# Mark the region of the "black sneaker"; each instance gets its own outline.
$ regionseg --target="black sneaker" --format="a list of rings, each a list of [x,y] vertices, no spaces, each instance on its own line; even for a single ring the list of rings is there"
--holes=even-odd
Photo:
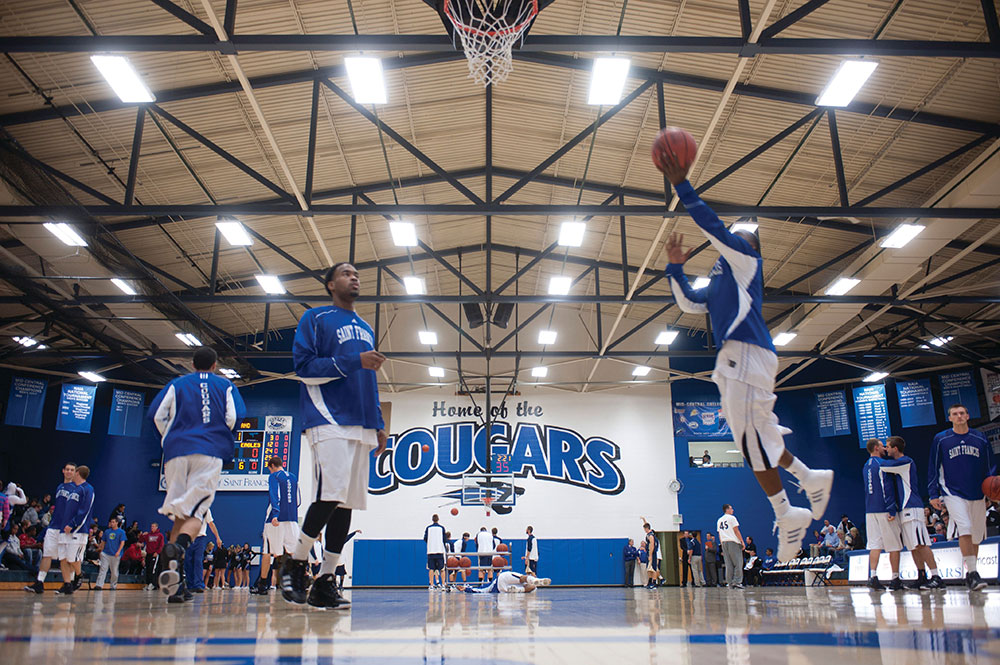
[[[904,588],[908,590],[926,590],[927,588],[928,581],[923,574],[916,579],[910,582],[904,583]]]
[[[939,575],[934,575],[931,579],[926,585],[926,588],[932,590],[946,590],[946,585],[942,579]]]
[[[182,583],[176,587],[176,591],[167,598],[167,602],[173,604],[178,604],[183,603],[193,598],[193,594],[189,594]]]
[[[58,595],[72,595],[74,592],[74,588],[72,583],[67,582],[62,585],[55,593]]]
[[[868,583],[868,587],[873,590],[877,590],[880,591],[885,589],[885,587],[880,581],[877,576],[872,576]]]
[[[160,574],[158,578],[159,589],[165,594],[172,597],[179,593],[183,594],[182,580],[185,549],[176,543],[168,543],[164,548],[161,554],[164,569]],[[183,600],[171,602],[184,602]]]
[[[74,578],[72,583],[73,585],[74,591],[79,591],[83,584],[83,580],[82,576],[78,576]]]
[[[349,607],[351,603],[340,595],[332,575],[324,575],[315,580],[309,592],[307,601],[309,605],[320,608],[341,609]]]
[[[44,591],[44,583],[37,580],[31,584],[24,586],[23,589],[24,591],[37,594],[42,594]]]
[[[887,588],[891,591],[896,591],[904,589],[904,585],[901,579],[897,577],[897,578],[892,579]]]
[[[970,591],[979,590],[987,586],[987,582],[983,581],[977,571],[973,571],[968,573],[967,574],[965,580]]]
[[[285,561],[282,566],[279,577],[282,596],[286,601],[298,604],[303,604],[307,602],[306,583],[306,561],[301,561],[293,559],[289,557]]]

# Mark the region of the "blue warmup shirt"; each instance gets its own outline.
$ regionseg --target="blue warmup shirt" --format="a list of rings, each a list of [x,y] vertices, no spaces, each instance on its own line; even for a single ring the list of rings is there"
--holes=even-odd
[[[735,235],[726,229],[722,221],[699,197],[689,182],[685,180],[674,189],[688,212],[720,255],[709,275],[710,282],[707,287],[697,290],[692,288],[683,272],[683,264],[667,264],[666,273],[670,279],[672,292],[680,310],[690,313],[708,313],[711,320],[714,342],[720,349],[726,340],[733,339],[774,351],[771,336],[762,315],[763,289],[762,259],[746,240]]]
[[[623,549],[623,553],[624,561],[634,561],[638,556],[638,550],[634,546],[630,546],[626,544]]]
[[[915,490],[919,485],[916,466],[912,459],[904,455],[897,459],[882,460],[880,468],[883,473],[892,473],[896,475],[893,481],[897,497],[900,503],[900,509],[924,509],[924,504],[922,498]]]
[[[637,555],[641,563],[644,564],[648,563],[648,551],[640,548],[637,552]]]
[[[530,555],[533,550],[535,537],[533,534],[529,534],[526,539],[526,554]]]
[[[366,429],[385,429],[380,406],[376,372],[361,367],[360,354],[374,349],[374,331],[357,313],[331,305],[307,310],[300,319],[294,339],[293,356],[295,372],[303,380],[300,390],[300,399],[304,421],[304,429],[323,425],[360,426]]]
[[[75,493],[77,486],[71,482],[65,482],[58,485],[55,495],[53,504],[55,508],[48,529],[62,531],[68,523],[70,518],[77,508],[76,501],[71,504],[68,498]]]
[[[72,533],[87,533],[93,508],[94,498],[94,488],[85,480],[81,485],[70,484],[73,489],[69,491],[67,498],[67,520],[64,526],[70,527]]]
[[[982,483],[986,477],[997,475],[997,467],[991,444],[983,433],[972,428],[966,434],[956,434],[952,428],[936,435],[932,444],[928,474],[928,490],[931,499],[947,496],[955,496],[971,501],[983,500]]]
[[[689,547],[691,552],[690,556],[702,556],[702,546],[700,542],[693,538],[689,539]]]
[[[863,482],[865,489],[865,513],[882,513],[886,512],[894,516],[898,509],[894,483],[890,482],[880,470],[884,460],[876,457],[870,457],[863,467]]]
[[[227,379],[211,372],[199,371],[174,379],[155,397],[149,409],[149,414],[161,435],[164,462],[176,457],[195,454],[201,454],[219,458],[226,462],[233,458],[235,446],[233,429],[246,412],[245,405],[236,386]]]
[[[297,522],[299,497],[297,480],[296,476],[284,469],[269,474],[268,482],[269,490],[269,507],[265,522],[271,522],[272,519],[277,518],[279,522]]]
[[[105,529],[103,537],[104,545],[103,552],[111,556],[120,555],[119,550],[120,546],[126,539],[126,534],[121,528],[111,529]]]

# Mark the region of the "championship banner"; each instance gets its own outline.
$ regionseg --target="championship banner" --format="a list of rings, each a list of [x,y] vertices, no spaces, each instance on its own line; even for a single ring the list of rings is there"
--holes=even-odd
[[[962,404],[966,406],[971,419],[978,419],[981,415],[978,393],[973,372],[969,370],[954,373],[942,374],[937,377],[940,385],[942,398],[942,410],[946,421],[949,407],[954,404]]]
[[[144,393],[115,389],[113,393],[111,409],[109,416],[108,435],[139,437],[141,433],[144,404]]]
[[[679,437],[690,438],[732,440],[732,433],[725,417],[721,414],[721,401],[674,401],[673,408],[674,436]]]
[[[855,411],[860,447],[865,447],[867,440],[877,438],[884,442],[891,433],[889,423],[886,395],[884,384],[877,384],[852,389],[855,405]]]
[[[851,430],[847,407],[847,399],[845,390],[837,390],[828,392],[816,393],[818,425],[820,437],[830,437],[850,434]]]
[[[84,433],[90,433],[92,421],[97,385],[64,384],[62,388],[56,425],[56,430]]]
[[[906,381],[902,380],[896,381],[896,387],[901,420],[903,428],[934,424],[937,422],[931,388],[930,379],[919,379]]]
[[[991,421],[1000,418],[1000,374],[983,369],[981,369],[984,391],[988,408],[989,418]]]
[[[16,376],[12,378],[4,424],[37,428],[41,428],[42,412],[48,384],[48,380],[29,377]]]

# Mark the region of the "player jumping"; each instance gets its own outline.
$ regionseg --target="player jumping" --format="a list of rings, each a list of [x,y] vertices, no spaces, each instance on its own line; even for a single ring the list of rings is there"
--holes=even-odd
[[[463,585],[460,589],[467,593],[529,593],[541,586],[548,586],[552,583],[550,578],[537,578],[530,574],[517,573],[510,571],[505,571],[500,573],[489,583],[478,587],[470,585]]]
[[[712,245],[721,255],[710,272],[710,283],[705,289],[693,290],[684,274],[683,265],[693,250],[683,250],[683,236],[672,233],[666,244],[669,263],[666,270],[676,302],[685,313],[709,313],[715,343],[719,350],[712,377],[720,392],[722,411],[775,512],[779,543],[777,554],[779,561],[787,561],[795,555],[812,519],[821,519],[829,499],[833,478],[832,470],[812,470],[785,449],[783,438],[790,430],[781,426],[772,410],[776,398],[773,392],[778,360],[762,312],[763,278],[759,241],[755,235],[746,231],[729,232],[719,218],[700,198],[687,180],[687,168],[682,167],[668,145],[663,154],[664,172],[687,210]],[[789,502],[778,471],[779,466],[793,474],[809,497],[812,511],[792,506]]]
[[[295,371],[302,381],[300,392],[305,434],[313,452],[316,494],[314,502],[308,508],[294,552],[283,564],[280,576],[281,593],[286,601],[323,608],[347,607],[351,604],[340,595],[333,577],[349,530],[352,509],[365,510],[368,491],[369,460],[373,449],[376,456],[385,450],[387,440],[380,406],[376,373],[386,358],[374,349],[375,337],[372,328],[355,312],[354,303],[360,292],[359,273],[352,264],[341,262],[329,269],[324,277],[324,283],[333,300],[333,305],[308,309],[299,321],[294,340],[293,355]],[[320,572],[307,597],[305,580],[308,555],[322,528],[326,526],[326,546]]]

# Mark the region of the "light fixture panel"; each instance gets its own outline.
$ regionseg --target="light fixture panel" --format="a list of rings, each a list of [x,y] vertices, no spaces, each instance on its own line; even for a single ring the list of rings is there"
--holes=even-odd
[[[668,346],[675,340],[678,335],[678,331],[672,330],[664,330],[659,333],[656,338],[654,343],[658,346]]]
[[[91,56],[92,62],[121,101],[127,103],[150,103],[156,101],[154,96],[137,73],[128,58],[120,55],[97,54]]]
[[[258,274],[254,276],[266,294],[278,295],[285,294],[286,290],[283,285],[279,277],[275,275],[263,274]]]
[[[423,278],[412,276],[403,277],[404,287],[408,295],[422,295],[426,293],[425,283]]]
[[[387,104],[387,95],[381,60],[373,57],[346,57],[344,62],[355,101],[360,104]]]
[[[539,345],[550,345],[555,343],[557,338],[557,331],[549,330],[544,330],[539,331],[538,340]]]
[[[543,378],[547,376],[548,372],[548,367],[544,366],[539,366],[532,368],[531,373],[532,377],[539,378]]]
[[[559,246],[578,247],[582,246],[587,226],[585,222],[575,221],[566,221],[561,224],[558,242]]]
[[[594,58],[588,98],[588,105],[617,105],[621,100],[630,67],[630,60],[626,58],[604,57],[606,58]]]
[[[548,291],[550,295],[566,295],[570,292],[572,284],[572,278],[565,276],[554,276],[550,278],[549,288]]]
[[[816,101],[816,106],[839,107],[848,106],[877,67],[879,63],[869,60],[844,60]]]

